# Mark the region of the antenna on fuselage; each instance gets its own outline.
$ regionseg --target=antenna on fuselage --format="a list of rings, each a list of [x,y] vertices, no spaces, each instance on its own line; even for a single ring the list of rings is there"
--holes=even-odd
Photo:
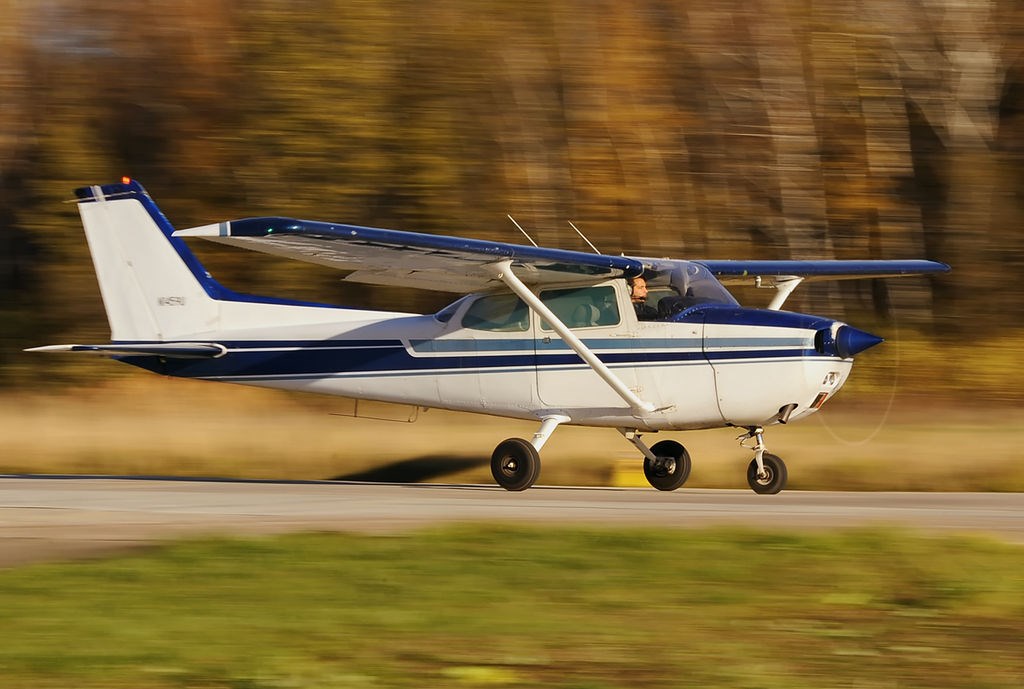
[[[519,224],[509,213],[507,216],[510,220],[528,240],[534,247],[538,247],[537,243],[530,236]]]
[[[576,227],[572,221],[568,221],[570,225],[574,230],[586,243],[595,253],[600,255],[601,253],[580,230]]]

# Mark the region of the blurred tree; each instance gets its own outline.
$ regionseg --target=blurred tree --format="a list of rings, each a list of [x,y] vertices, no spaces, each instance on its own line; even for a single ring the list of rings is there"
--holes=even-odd
[[[0,349],[0,380],[4,372],[18,368],[17,359],[6,345],[23,341],[24,334],[33,330],[32,316],[42,305],[38,288],[42,275],[36,268],[41,262],[41,246],[22,225],[20,211],[37,154],[34,107],[29,88],[32,73],[31,50],[24,35],[20,30],[26,10],[22,4],[11,0],[2,0],[0,4],[0,15],[6,18],[0,22],[0,94],[4,95],[0,113],[0,248],[0,340],[5,346]]]
[[[930,257],[955,264],[949,277],[815,287],[793,301],[793,307],[883,321],[891,310],[922,328],[938,325],[942,332],[1020,327],[1024,304],[1016,279],[1024,262],[1024,6],[1010,0],[894,3],[890,0],[633,2],[520,0],[496,3],[314,0],[304,3],[179,0],[169,3],[52,0],[38,5],[0,0],[0,224],[3,351],[51,340],[106,337],[101,305],[73,206],[62,204],[73,187],[131,175],[142,180],[175,224],[186,226],[246,215],[278,214],[521,241],[504,216],[509,211],[546,245],[586,249],[565,223],[574,219],[602,251],[697,257],[836,258]],[[437,308],[448,296],[348,286],[333,271],[200,246],[215,275],[234,288],[416,311]],[[0,379],[31,375],[31,365],[9,354],[0,359]]]

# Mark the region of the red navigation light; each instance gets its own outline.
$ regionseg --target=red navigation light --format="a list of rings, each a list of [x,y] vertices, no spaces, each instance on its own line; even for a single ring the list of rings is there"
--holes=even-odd
[[[127,185],[131,183],[131,178],[127,176],[123,176],[121,180],[122,184]]]

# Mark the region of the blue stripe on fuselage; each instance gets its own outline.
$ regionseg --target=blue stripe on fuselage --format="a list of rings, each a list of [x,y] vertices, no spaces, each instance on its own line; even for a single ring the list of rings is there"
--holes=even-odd
[[[198,378],[311,377],[343,374],[372,375],[396,374],[481,372],[511,367],[520,369],[538,367],[546,370],[582,364],[582,360],[560,340],[544,343],[530,339],[454,340],[414,341],[408,349],[401,340],[332,341],[250,341],[222,342],[229,350],[225,356],[215,359],[161,359],[157,357],[117,357],[124,362],[167,375]],[[801,338],[715,338],[718,346],[740,348],[704,351],[696,338],[681,341],[657,339],[624,341],[620,339],[584,340],[600,359],[611,366],[642,366],[740,360],[822,357]],[[439,353],[421,356],[431,350]]]

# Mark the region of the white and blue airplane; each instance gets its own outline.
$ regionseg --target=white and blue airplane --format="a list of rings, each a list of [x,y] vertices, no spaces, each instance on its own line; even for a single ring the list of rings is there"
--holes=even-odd
[[[615,428],[640,452],[647,481],[658,490],[675,490],[684,484],[692,468],[688,451],[675,440],[663,440],[650,447],[640,439],[644,433],[730,427],[746,430],[740,444],[755,453],[747,470],[747,482],[756,493],[775,494],[784,488],[788,473],[782,459],[766,451],[763,428],[803,418],[817,411],[846,382],[855,356],[882,339],[830,318],[779,310],[792,290],[805,281],[916,275],[948,271],[949,265],[925,260],[847,261],[676,260],[606,255],[279,217],[257,217],[175,231],[139,182],[126,178],[119,183],[77,189],[77,200],[111,330],[111,343],[44,346],[26,351],[95,353],[165,375],[302,391],[532,420],[540,425],[531,439],[511,438],[499,443],[491,458],[492,476],[505,489],[519,492],[539,478],[541,448],[561,424]],[[466,295],[433,315],[374,311],[240,294],[225,288],[208,273],[183,240],[192,236],[344,270],[346,281],[462,293]],[[767,309],[741,307],[722,283],[753,283],[778,290]],[[642,277],[650,290],[642,307],[633,303],[632,287]]]

